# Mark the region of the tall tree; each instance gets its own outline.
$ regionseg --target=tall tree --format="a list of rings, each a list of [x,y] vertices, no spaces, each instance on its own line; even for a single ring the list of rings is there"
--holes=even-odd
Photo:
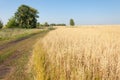
[[[36,14],[38,14],[38,11],[35,9],[26,5],[21,5],[18,9],[16,13],[15,14],[15,18],[20,27],[25,28],[35,28],[37,25],[37,18],[40,17]]]
[[[72,19],[70,19],[70,26],[74,26],[75,24],[74,20]]]

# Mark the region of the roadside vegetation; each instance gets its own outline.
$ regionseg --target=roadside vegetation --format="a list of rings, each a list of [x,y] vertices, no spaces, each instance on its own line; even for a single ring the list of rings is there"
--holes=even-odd
[[[0,46],[0,74],[0,80],[2,79],[5,80],[3,79],[8,80],[33,80],[31,76],[27,71],[28,67],[28,65],[27,65],[30,59],[32,50],[33,50],[33,46],[36,42],[38,38],[41,38],[46,35],[49,31],[50,30],[43,30],[38,33],[34,35],[30,35],[29,37],[25,37],[25,39],[21,38],[18,40],[14,42],[15,41],[8,43],[10,44],[4,44],[5,47],[3,48],[1,48],[2,47],[4,46]]]
[[[119,27],[106,27],[102,26],[104,27],[91,27],[71,28],[59,28],[55,30],[50,32],[42,39],[38,40],[33,51],[32,57],[31,60],[31,64],[32,68],[31,69],[31,73],[33,74],[34,80],[119,80],[120,78],[120,68],[119,70],[120,62],[120,34],[119,36],[120,32]]]
[[[1,20],[0,21],[0,30],[3,26],[3,24]]]
[[[1,44],[12,41],[13,40],[19,39],[32,34],[37,33],[41,31],[40,29],[21,29],[17,28],[14,28],[10,29],[1,29],[0,32],[0,44]]]

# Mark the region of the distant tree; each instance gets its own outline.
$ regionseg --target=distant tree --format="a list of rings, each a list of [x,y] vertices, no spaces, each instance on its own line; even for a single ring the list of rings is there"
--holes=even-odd
[[[57,24],[54,23],[50,24],[50,26],[57,26],[55,25]]]
[[[46,21],[44,25],[46,27],[48,27],[49,25]]]
[[[72,19],[70,19],[70,26],[74,26],[75,24],[74,20]]]
[[[15,18],[17,22],[19,25],[19,27],[26,28],[36,28],[37,24],[37,18],[40,17],[36,14],[38,14],[38,11],[35,9],[26,5],[21,5],[18,9],[16,13],[15,14]]]
[[[6,25],[7,28],[13,28],[18,27],[18,23],[17,25],[15,17],[11,17],[13,18],[10,18]]]
[[[1,20],[0,21],[0,30],[3,26],[3,24]]]
[[[44,27],[42,24],[41,25],[39,21],[37,24],[37,28],[39,29],[43,29]]]
[[[67,25],[63,23],[61,24],[57,24],[53,23],[49,25],[52,26],[65,26]]]
[[[37,25],[37,27],[40,27],[40,22],[38,22]]]
[[[66,24],[57,24],[57,26],[66,26]]]

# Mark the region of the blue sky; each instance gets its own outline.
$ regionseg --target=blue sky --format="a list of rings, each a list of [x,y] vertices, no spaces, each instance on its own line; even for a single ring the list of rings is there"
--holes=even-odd
[[[80,25],[87,24],[120,24],[120,0],[1,0],[0,5],[0,19],[5,23],[7,22],[10,17],[14,15],[14,14],[17,10],[17,9],[20,5],[25,4],[30,6],[38,10],[40,18],[37,20],[42,23],[46,22],[51,23],[64,23],[69,24],[69,19],[72,18],[74,19],[76,24]]]

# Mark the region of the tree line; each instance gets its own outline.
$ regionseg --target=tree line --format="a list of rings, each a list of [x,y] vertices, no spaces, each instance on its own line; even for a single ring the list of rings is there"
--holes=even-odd
[[[45,27],[52,26],[65,26],[67,25],[63,23],[59,24],[54,23],[48,24],[50,23],[46,22],[43,24],[42,24],[38,22],[38,26],[47,26]]]
[[[37,18],[39,18],[38,13],[39,13],[36,9],[26,5],[22,5],[19,7],[18,8],[13,17],[11,17],[5,26],[8,28],[37,28],[42,27],[57,26],[65,26],[67,25],[63,23],[61,24],[54,24],[56,23],[49,24],[46,22],[43,24],[39,24],[41,23],[37,22]],[[70,19],[70,26],[74,26],[75,24],[75,23],[73,19]],[[0,21],[0,28],[4,27],[3,26],[3,24],[1,20]]]

